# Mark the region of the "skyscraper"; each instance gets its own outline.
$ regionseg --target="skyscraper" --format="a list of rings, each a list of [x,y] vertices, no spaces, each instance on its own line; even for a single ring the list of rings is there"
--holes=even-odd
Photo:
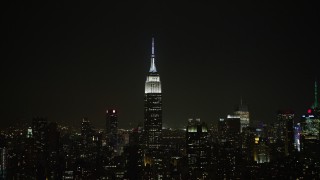
[[[34,170],[36,174],[37,179],[45,179],[45,174],[46,168],[45,170],[46,164],[46,160],[47,140],[48,135],[47,126],[47,119],[39,117],[32,119],[32,132],[34,139],[34,154],[36,154],[36,155],[35,159],[36,163]]]
[[[152,45],[151,64],[149,72],[146,79],[145,85],[144,108],[144,120],[145,140],[145,144],[148,149],[159,149],[161,144],[162,119],[162,100],[161,85],[159,73],[157,72],[155,64],[154,43],[154,39],[152,39]]]
[[[314,100],[314,102],[310,109],[308,109],[306,114],[303,115],[300,122],[301,130],[301,148],[304,153],[315,157],[318,157],[320,153],[315,149],[319,149],[320,145],[320,109],[318,103],[317,90],[318,92],[317,81],[315,81]]]
[[[240,121],[241,127],[240,131],[242,132],[242,129],[249,126],[249,114],[248,107],[242,103],[242,98],[241,101],[240,105],[236,108],[234,113],[235,115],[240,117]]]
[[[302,118],[301,124],[302,128],[302,134],[309,137],[307,138],[310,139],[320,139],[319,133],[320,117],[320,111],[318,103],[317,90],[317,82],[315,81],[314,100],[314,102],[310,109],[308,109],[307,114],[303,115]]]
[[[108,109],[106,112],[106,133],[108,137],[109,141],[109,143],[114,150],[117,150],[118,142],[118,120],[117,111],[114,109]]]
[[[208,155],[209,155],[208,134],[208,129],[207,125],[203,121],[201,124],[200,119],[193,120],[195,119],[189,119],[186,134],[186,151],[188,159],[188,168],[189,178],[192,179],[205,179],[207,175],[208,172],[206,172],[207,168],[209,164]]]
[[[155,65],[154,38],[152,38],[152,45],[151,62],[150,69],[146,78],[145,86],[144,105],[144,135],[145,157],[144,164],[146,165],[148,164],[153,167],[152,173],[154,178],[161,179],[161,175],[158,174],[161,168],[161,163],[162,161],[160,157],[161,138],[162,128],[162,95],[160,77]]]

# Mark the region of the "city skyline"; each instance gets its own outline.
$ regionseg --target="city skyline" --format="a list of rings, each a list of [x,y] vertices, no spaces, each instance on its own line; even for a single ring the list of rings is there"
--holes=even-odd
[[[177,127],[186,126],[186,121],[190,118],[199,118],[203,121],[210,123],[233,112],[235,106],[239,104],[241,96],[250,109],[250,121],[260,121],[269,122],[276,121],[276,112],[280,109],[293,109],[299,117],[314,103],[314,80],[320,77],[315,61],[319,59],[318,29],[318,17],[311,4],[291,4],[286,8],[269,4],[251,4],[245,13],[245,5],[241,3],[238,9],[235,3],[231,6],[235,12],[227,11],[220,16],[216,13],[227,9],[227,4],[207,7],[203,4],[199,4],[194,7],[187,3],[177,9],[171,8],[159,3],[144,5],[155,8],[137,12],[131,9],[129,4],[114,4],[115,10],[108,12],[102,11],[102,7],[111,7],[106,4],[91,4],[87,7],[80,3],[73,7],[68,3],[61,6],[51,4],[33,5],[21,4],[16,10],[14,4],[9,5],[4,21],[7,26],[7,39],[2,43],[8,50],[1,69],[4,85],[1,91],[3,101],[0,108],[4,119],[2,129],[14,123],[27,122],[35,116],[47,117],[49,121],[55,121],[72,125],[77,124],[86,116],[96,127],[105,127],[105,109],[118,109],[119,127],[136,127],[138,123],[143,122],[143,82],[149,65],[150,45],[150,38],[154,35],[157,42],[157,67],[161,73],[163,84],[163,126]],[[143,14],[154,10],[147,19],[139,21]],[[190,14],[187,10],[194,9],[198,14]],[[167,9],[167,13],[162,13],[162,9]],[[217,11],[209,11],[210,7]],[[260,14],[254,8],[261,10]],[[219,6],[223,10],[216,10]],[[201,9],[208,10],[201,13]],[[129,17],[132,12],[135,16]],[[87,13],[81,12],[88,9]],[[8,16],[13,13],[13,17]]]

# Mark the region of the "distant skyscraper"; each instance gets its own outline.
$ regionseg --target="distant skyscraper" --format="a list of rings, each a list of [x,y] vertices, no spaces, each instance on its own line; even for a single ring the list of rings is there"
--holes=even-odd
[[[320,139],[319,135],[320,127],[320,111],[318,103],[317,90],[318,92],[317,82],[315,82],[314,98],[314,102],[310,109],[308,109],[307,114],[303,115],[302,118],[301,126],[302,128],[302,134],[308,139]]]
[[[114,147],[112,148],[116,148],[118,143],[118,118],[117,111],[114,109],[108,109],[106,112],[106,132],[109,139],[110,144]]]
[[[145,86],[144,109],[144,122],[145,138],[145,142],[148,149],[159,149],[161,144],[162,119],[162,100],[161,85],[159,73],[157,72],[155,64],[154,43],[154,39],[152,39],[152,45],[151,64],[149,72],[146,81]]]
[[[282,145],[283,143],[283,151],[285,155],[287,155],[291,154],[294,150],[294,112],[290,111],[278,111],[277,118],[279,126],[279,133],[278,137],[281,142]]]
[[[47,147],[48,141],[47,143],[48,137],[47,124],[47,119],[38,117],[32,120],[32,131],[34,142],[34,152],[32,153],[36,154],[36,155],[35,159],[36,163],[34,170],[35,170],[37,179],[45,179],[46,156]]]
[[[301,132],[300,141],[301,145],[301,149],[304,153],[314,157],[319,157],[320,154],[318,150],[320,147],[319,129],[320,119],[317,112],[316,113],[314,109],[308,109],[307,113],[303,115],[301,121],[300,120]]]
[[[46,150],[44,149],[47,142],[47,119],[38,117],[36,118],[34,118],[32,122],[32,132],[35,142],[35,149],[37,153],[42,153]]]
[[[47,139],[47,146],[46,150],[47,156],[46,158],[47,162],[47,170],[46,168],[47,177],[50,177],[50,179],[59,179],[60,177],[60,171],[59,169],[61,165],[59,153],[60,141],[60,133],[58,129],[58,124],[56,123],[52,123],[52,122],[48,124],[47,129],[48,134]]]
[[[242,99],[241,98],[241,102],[240,104],[236,109],[234,113],[235,115],[240,117],[240,121],[241,127],[240,131],[242,132],[242,129],[249,126],[250,121],[248,107],[242,103]]]

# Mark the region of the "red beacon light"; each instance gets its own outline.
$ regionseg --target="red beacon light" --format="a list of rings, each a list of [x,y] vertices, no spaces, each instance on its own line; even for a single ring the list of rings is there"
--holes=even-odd
[[[308,109],[307,113],[310,114],[312,113],[312,110],[310,109]]]

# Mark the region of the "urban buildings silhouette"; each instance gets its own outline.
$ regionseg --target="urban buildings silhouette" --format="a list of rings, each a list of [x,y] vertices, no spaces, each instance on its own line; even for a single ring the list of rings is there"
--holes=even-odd
[[[248,107],[242,104],[226,117],[209,122],[202,121],[198,118],[191,118],[185,121],[185,129],[164,128],[162,120],[162,96],[162,90],[160,76],[156,68],[154,39],[152,39],[151,64],[146,79],[144,97],[144,117],[143,124],[138,124],[135,128],[126,130],[118,127],[119,116],[118,109],[106,109],[105,128],[100,129],[93,126],[88,118],[79,119],[80,130],[70,127],[60,125],[42,117],[35,117],[29,123],[9,128],[1,132],[0,141],[0,178],[5,179],[273,179],[277,178],[292,179],[320,179],[320,168],[319,139],[320,117],[317,93],[318,87],[315,81],[314,103],[302,117],[289,110],[281,110],[274,114],[275,121],[273,124],[259,123],[255,128],[250,124],[250,120]]]

